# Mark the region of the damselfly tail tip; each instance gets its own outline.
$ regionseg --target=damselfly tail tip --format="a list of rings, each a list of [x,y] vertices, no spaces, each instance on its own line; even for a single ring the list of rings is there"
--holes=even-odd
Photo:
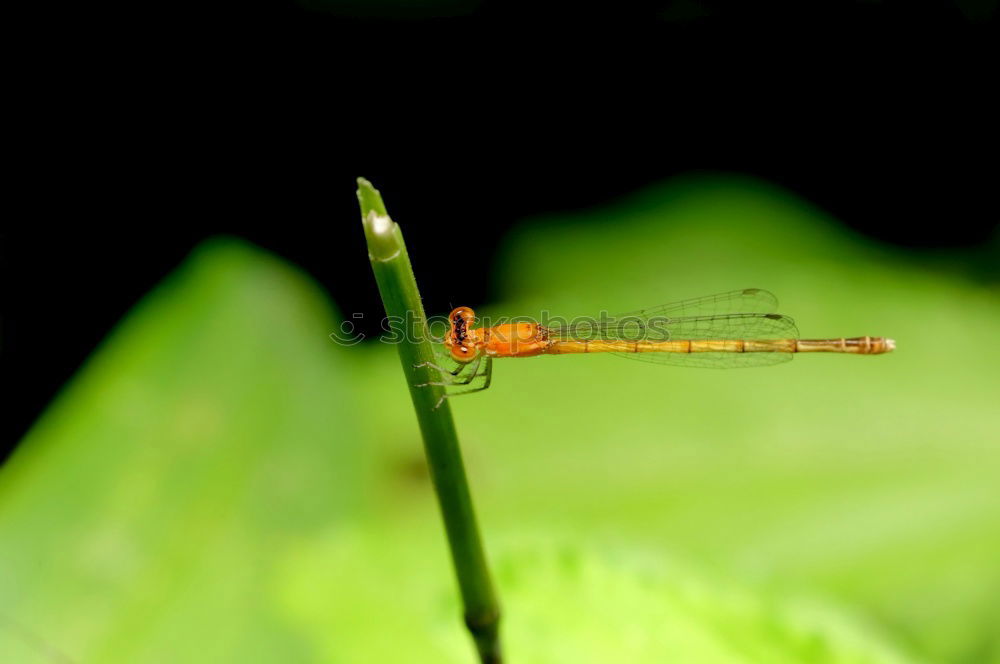
[[[895,340],[890,338],[886,338],[885,341],[886,351],[889,352],[895,350],[896,346]]]

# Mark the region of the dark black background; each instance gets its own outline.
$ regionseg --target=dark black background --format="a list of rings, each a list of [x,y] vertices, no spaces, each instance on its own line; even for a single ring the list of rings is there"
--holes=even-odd
[[[4,394],[0,453],[13,446],[57,391],[124,313],[206,236],[236,233],[303,266],[329,290],[342,311],[378,313],[378,299],[369,275],[354,193],[354,177],[364,174],[382,190],[394,218],[403,222],[429,310],[460,301],[474,306],[492,296],[487,269],[473,279],[456,278],[456,265],[490,262],[496,239],[516,220],[540,213],[589,207],[677,173],[699,170],[731,171],[761,176],[799,193],[866,234],[904,248],[916,260],[947,266],[972,279],[996,282],[997,179],[995,29],[995,2],[821,2],[485,3],[457,13],[402,5],[352,16],[349,9],[326,11],[276,0],[270,2],[48,7],[13,17],[16,79],[8,86],[13,170],[2,242],[3,338],[0,357]]]

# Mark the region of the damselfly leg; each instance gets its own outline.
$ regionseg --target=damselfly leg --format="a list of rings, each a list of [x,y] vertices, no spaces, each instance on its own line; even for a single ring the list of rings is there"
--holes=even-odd
[[[455,382],[451,385],[463,385],[467,388],[462,390],[449,393],[446,396],[450,397],[477,392],[487,389],[490,386],[492,378],[492,357],[486,356],[482,364],[482,370],[477,369],[474,374],[470,376],[468,382]]]
[[[435,385],[450,388],[458,387],[462,389],[445,393],[434,407],[439,408],[445,398],[482,391],[490,386],[492,378],[492,357],[480,355],[473,362],[461,364],[455,369],[450,369],[430,363],[425,364],[440,371],[444,380],[440,381],[433,381],[416,386],[421,387]],[[445,362],[445,358],[438,358]],[[449,379],[445,376],[454,376]]]

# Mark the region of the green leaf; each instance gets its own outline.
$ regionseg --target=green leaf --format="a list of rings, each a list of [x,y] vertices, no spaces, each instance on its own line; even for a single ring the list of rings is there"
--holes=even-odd
[[[288,547],[351,516],[359,507],[363,478],[349,360],[328,337],[335,320],[321,295],[301,275],[259,251],[234,241],[220,240],[202,247],[122,323],[30,432],[0,477],[0,662],[47,661],[45,651],[61,652],[78,662],[308,661],[308,645],[275,607],[274,569]]]
[[[582,662],[696,662],[700,664],[902,664],[913,661],[886,643],[879,631],[822,603],[752,592],[731,583],[721,582],[658,554],[559,540],[537,533],[503,541],[496,547],[497,579],[506,609],[503,630],[507,660],[521,664],[576,664]],[[407,662],[466,662],[470,660],[453,622],[460,609],[446,585],[435,581],[436,566],[426,563],[429,535],[408,531],[405,547],[385,547],[386,531],[369,528],[344,532],[302,548],[285,569],[286,605],[301,607],[300,616],[319,637],[321,661],[364,662],[393,660],[401,643],[408,644]],[[354,603],[320,607],[317,601],[309,608],[309,598],[328,596],[341,591],[358,600]]]

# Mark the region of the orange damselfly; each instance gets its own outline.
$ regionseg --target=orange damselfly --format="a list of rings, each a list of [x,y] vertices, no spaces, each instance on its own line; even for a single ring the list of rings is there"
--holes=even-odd
[[[591,353],[611,353],[627,358],[668,365],[716,368],[765,366],[791,360],[795,353],[822,352],[867,355],[888,353],[895,348],[894,340],[883,337],[863,337],[819,339],[799,339],[794,319],[776,312],[777,298],[766,290],[750,288],[682,301],[627,313],[610,319],[588,319],[552,324],[521,322],[475,327],[476,315],[469,307],[458,307],[449,314],[449,330],[443,340],[439,358],[455,366],[450,368],[427,362],[446,376],[446,380],[427,384],[463,387],[448,397],[487,389],[492,381],[492,358]]]

